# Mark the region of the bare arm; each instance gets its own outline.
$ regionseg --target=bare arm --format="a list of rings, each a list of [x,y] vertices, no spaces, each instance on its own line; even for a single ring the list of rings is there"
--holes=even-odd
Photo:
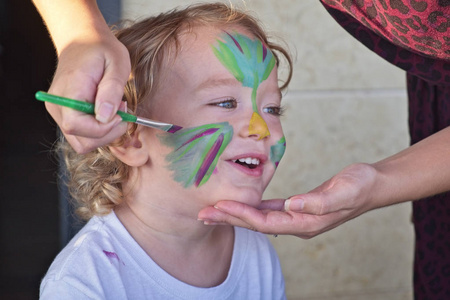
[[[438,132],[410,147],[399,153],[374,164],[379,174],[383,175],[384,180],[376,191],[379,193],[374,196],[378,199],[384,199],[384,202],[380,202],[381,206],[398,203],[411,200],[415,200],[434,195],[450,190],[450,126]],[[383,196],[383,188],[387,187],[391,190],[388,196]]]
[[[124,133],[127,125],[115,114],[120,105],[124,87],[130,72],[130,61],[128,51],[114,36],[109,29],[98,8],[95,0],[33,0],[34,4],[40,13],[47,26],[55,46],[58,56],[58,66],[52,83],[49,92],[67,97],[96,103],[96,118],[69,109],[46,103],[47,109],[58,124],[69,142],[77,152],[84,153],[92,150],[99,146],[109,143]]]
[[[437,194],[450,190],[450,128],[446,128],[397,154],[373,164],[355,164],[348,167],[309,193],[293,196],[287,201],[280,199],[264,201],[259,209],[253,208],[243,204],[231,201],[222,201],[216,204],[215,208],[209,207],[200,211],[199,218],[207,223],[225,223],[248,228],[271,234],[290,234],[305,238],[310,238],[331,229],[372,209],[418,199]]]

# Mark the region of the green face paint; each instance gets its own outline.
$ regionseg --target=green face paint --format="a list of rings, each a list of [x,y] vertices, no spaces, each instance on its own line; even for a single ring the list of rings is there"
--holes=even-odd
[[[286,146],[286,140],[284,136],[275,144],[276,145],[271,146],[270,153],[270,159],[273,164],[274,164],[275,168],[277,168],[285,152]]]
[[[236,33],[232,35],[226,32],[221,37],[222,40],[217,40],[217,46],[213,46],[213,52],[219,60],[243,86],[252,88],[252,95],[251,97],[254,114],[250,120],[249,129],[250,134],[258,134],[261,139],[270,134],[267,125],[262,117],[259,116],[256,100],[256,96],[257,90],[260,84],[269,77],[276,63],[276,61],[271,51],[258,39],[253,40],[246,36]]]
[[[219,157],[231,140],[233,133],[233,128],[228,122],[223,123],[209,124],[193,128],[188,128],[182,129],[172,134],[160,135],[158,137],[163,144],[172,148],[172,152],[166,156],[166,160],[169,164],[169,169],[174,171],[174,180],[181,183],[187,188],[193,185],[198,187],[207,182],[216,167]]]

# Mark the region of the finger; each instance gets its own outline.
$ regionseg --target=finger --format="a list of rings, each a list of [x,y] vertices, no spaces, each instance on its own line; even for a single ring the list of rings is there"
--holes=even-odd
[[[247,229],[256,230],[248,224],[239,219],[232,216],[223,212],[216,208],[211,206],[212,207],[207,207],[201,210],[198,215],[199,220],[204,222],[205,225],[230,225],[247,228]]]
[[[222,221],[226,218],[227,214],[217,209],[212,206],[209,206],[199,211],[198,216],[198,220],[201,221],[207,222],[210,224],[214,223],[215,224],[225,224],[227,223]]]
[[[59,125],[62,132],[75,151],[80,154],[89,152],[101,146],[111,143],[126,132],[128,124],[121,120],[120,116],[116,116],[109,124],[100,124],[93,116],[71,110],[67,108],[56,107],[51,109],[50,105],[46,108]],[[56,116],[61,114],[63,109],[68,110],[64,118]]]
[[[124,87],[129,77],[131,69],[129,56],[127,50],[125,53],[118,53],[123,56],[114,60],[107,59],[105,63],[105,68],[103,76],[98,85],[97,92],[95,99],[95,105],[96,119],[103,123],[109,123],[116,113],[119,107],[123,97]]]
[[[284,209],[287,211],[297,212],[301,212],[307,214],[319,215],[323,215],[331,213],[341,209],[340,204],[336,202],[336,199],[340,199],[335,193],[334,198],[330,197],[330,193],[327,191],[322,192],[310,192],[306,194],[295,195],[286,200]],[[337,206],[334,204],[338,204]]]
[[[244,227],[268,234],[272,234],[285,233],[289,234],[293,231],[292,216],[287,213],[278,211],[263,211],[245,204],[233,201],[220,201],[215,206],[217,209],[227,214],[226,218],[222,220],[232,225]],[[241,225],[245,223],[245,226]]]
[[[83,137],[99,138],[104,136],[122,121],[120,116],[117,115],[110,123],[106,124],[99,123],[93,116],[85,113],[79,112],[70,108],[63,107],[47,102],[45,104],[48,111],[55,119],[64,133],[71,135],[77,135]]]
[[[82,154],[87,153],[97,148],[111,143],[126,132],[127,126],[126,122],[121,122],[104,136],[100,138],[95,139],[91,138],[80,137],[75,135],[70,135],[64,134],[67,140],[72,147],[77,153]]]
[[[99,122],[104,123],[109,123],[115,115],[122,101],[123,94],[124,88],[126,82],[121,81],[119,77],[109,78],[105,75],[104,79],[100,83],[98,87],[97,94],[95,100],[95,106],[96,118]],[[124,77],[128,78],[128,74]]]
[[[285,204],[286,199],[273,199],[269,200],[264,200],[258,207],[258,209],[263,210],[267,209],[268,210],[277,210],[281,211],[284,210]]]

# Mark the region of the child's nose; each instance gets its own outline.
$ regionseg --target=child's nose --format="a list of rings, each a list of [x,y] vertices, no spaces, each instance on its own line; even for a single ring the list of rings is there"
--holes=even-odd
[[[270,136],[270,133],[267,125],[263,118],[257,113],[253,112],[248,128],[248,136],[256,136],[258,140],[260,140],[268,136]]]

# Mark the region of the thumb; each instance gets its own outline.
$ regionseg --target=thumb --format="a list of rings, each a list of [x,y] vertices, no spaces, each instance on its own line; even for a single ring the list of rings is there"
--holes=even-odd
[[[285,201],[285,211],[299,212],[307,214],[318,215],[322,215],[327,214],[331,212],[330,207],[326,205],[329,201],[327,199],[327,193],[321,192],[310,192],[306,194],[296,195],[289,198]]]

